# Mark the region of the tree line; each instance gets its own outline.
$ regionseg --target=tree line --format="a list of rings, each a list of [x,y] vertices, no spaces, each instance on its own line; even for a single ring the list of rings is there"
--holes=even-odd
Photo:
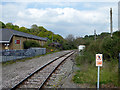
[[[47,37],[48,39],[47,43],[44,47],[50,48],[48,47],[52,48],[55,47],[55,49],[64,50],[73,49],[77,48],[76,47],[74,43],[74,40],[71,41],[71,40],[67,38],[72,38],[70,37],[74,38],[74,36],[73,35],[69,35],[65,38],[64,39],[61,35],[57,34],[54,34],[53,32],[46,29],[42,26],[39,26],[35,24],[32,25],[31,28],[21,27],[17,26],[19,25],[14,25],[11,23],[6,23],[6,24],[1,21],[0,22],[0,28],[4,28],[11,29],[19,31],[30,34],[35,35],[41,37]],[[57,45],[51,46],[51,43],[56,44],[54,43],[59,43],[59,45]]]
[[[54,34],[53,32],[46,29],[42,26],[38,26],[35,24],[34,24],[30,27],[32,28],[20,27],[17,25],[13,25],[12,23],[8,23],[4,24],[4,23],[0,21],[0,28],[6,28],[15,30],[27,33],[41,37],[47,37],[48,39],[47,43],[44,47],[51,49],[52,48],[59,50],[66,50],[73,49],[77,49],[79,45],[84,45],[86,46],[85,51],[86,59],[89,55],[91,58],[94,57],[95,52],[96,53],[102,53],[104,54],[104,58],[108,60],[110,58],[114,59],[115,58],[117,57],[118,59],[118,52],[120,52],[120,31],[117,31],[113,33],[113,37],[111,39],[110,34],[111,33],[105,32],[104,32],[96,36],[96,42],[94,36],[95,35],[87,35],[83,37],[74,37],[74,35],[70,34],[66,37],[64,39],[61,35],[57,34]],[[87,59],[92,60],[94,59],[89,59],[89,58]]]

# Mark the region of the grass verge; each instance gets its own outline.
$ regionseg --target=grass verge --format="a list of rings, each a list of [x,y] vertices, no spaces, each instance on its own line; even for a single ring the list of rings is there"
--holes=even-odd
[[[104,63],[102,67],[100,69],[100,87],[104,88],[107,87],[112,87],[110,88],[119,87],[120,85],[118,83],[118,64],[117,60],[114,60],[114,62],[106,61],[104,61]],[[92,64],[85,62],[87,63],[76,65],[81,69],[77,71],[76,70],[74,77],[73,75],[73,79],[74,83],[81,84],[90,84],[88,85],[92,86],[96,87],[97,81],[97,71],[98,69],[95,65],[95,63],[90,63]]]

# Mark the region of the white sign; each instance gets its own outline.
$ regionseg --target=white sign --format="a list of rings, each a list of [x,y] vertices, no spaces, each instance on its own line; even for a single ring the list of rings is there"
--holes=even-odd
[[[103,62],[102,58],[102,54],[96,54],[96,66],[102,66]]]
[[[85,45],[79,45],[78,50],[79,48],[79,51],[83,50],[85,47]]]

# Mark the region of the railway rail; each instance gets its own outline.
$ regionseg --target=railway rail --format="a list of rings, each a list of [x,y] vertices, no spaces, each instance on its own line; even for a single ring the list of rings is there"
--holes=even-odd
[[[23,80],[21,81],[10,90],[15,90],[21,88],[36,88],[40,89],[43,88],[44,85],[50,77],[55,71],[62,63],[64,61],[73,54],[76,52],[72,51],[62,56],[58,57],[44,65],[32,73],[27,77]]]

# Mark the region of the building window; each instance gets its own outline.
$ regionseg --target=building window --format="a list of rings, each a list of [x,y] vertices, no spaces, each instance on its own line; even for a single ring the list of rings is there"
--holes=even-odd
[[[15,44],[20,44],[20,40],[15,40]]]

